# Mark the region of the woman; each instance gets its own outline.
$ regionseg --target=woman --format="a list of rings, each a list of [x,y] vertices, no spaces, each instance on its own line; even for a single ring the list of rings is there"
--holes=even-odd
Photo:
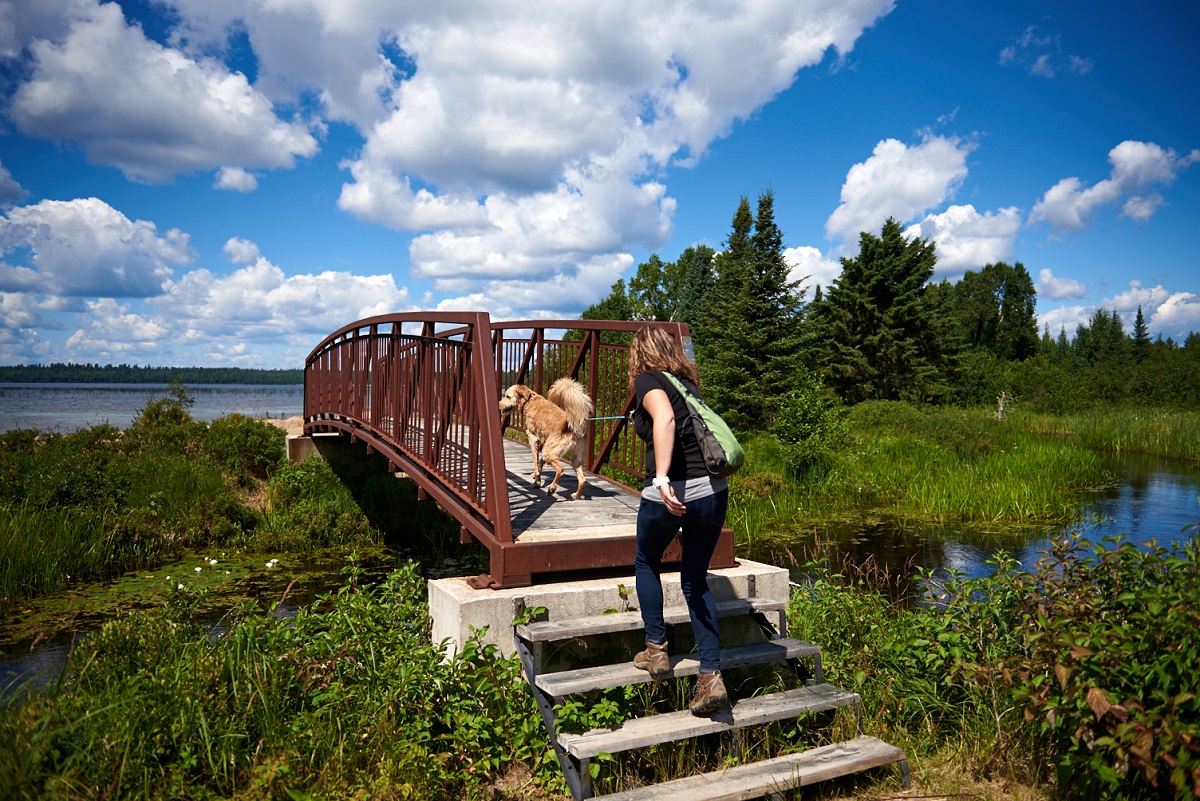
[[[697,371],[673,338],[660,328],[648,325],[634,335],[630,348],[629,381],[638,403],[633,419],[636,434],[647,443],[646,467],[647,474],[638,515],[635,566],[635,584],[646,636],[646,649],[635,656],[633,665],[648,672],[655,681],[670,672],[664,619],[661,577],[663,552],[682,528],[681,589],[686,600],[700,658],[700,671],[690,711],[698,716],[710,713],[729,701],[720,672],[719,628],[715,601],[707,583],[707,569],[724,523],[728,498],[727,479],[710,477],[696,438],[691,431],[686,404],[682,396],[663,373],[669,372],[683,383],[689,391],[699,395]]]

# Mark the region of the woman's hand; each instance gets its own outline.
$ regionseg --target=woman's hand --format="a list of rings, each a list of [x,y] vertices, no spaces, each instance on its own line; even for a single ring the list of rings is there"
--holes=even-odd
[[[685,505],[677,499],[672,485],[668,482],[659,488],[662,497],[667,510],[672,514],[678,516],[682,516],[686,509]]]

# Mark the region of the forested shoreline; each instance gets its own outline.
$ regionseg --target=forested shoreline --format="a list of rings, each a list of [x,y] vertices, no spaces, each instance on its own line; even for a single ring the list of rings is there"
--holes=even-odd
[[[177,378],[186,384],[241,385],[297,385],[303,383],[303,369],[268,369],[225,367],[156,367],[132,365],[53,363],[48,365],[22,365],[0,366],[0,383],[73,383],[96,384],[169,384]]]

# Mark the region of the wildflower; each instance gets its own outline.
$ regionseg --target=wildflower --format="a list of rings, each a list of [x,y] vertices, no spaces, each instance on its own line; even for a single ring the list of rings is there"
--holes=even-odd
[[[177,586],[178,591],[179,590],[183,590],[184,589],[184,585],[183,583],[179,583]]]
[[[216,565],[218,562],[218,560],[214,558],[215,559],[210,559],[209,564],[212,565]]]
[[[202,568],[201,567],[197,567],[193,570],[195,570],[195,572],[201,572]]]

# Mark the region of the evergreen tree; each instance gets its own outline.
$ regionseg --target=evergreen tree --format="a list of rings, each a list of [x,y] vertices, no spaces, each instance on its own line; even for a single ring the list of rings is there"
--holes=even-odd
[[[744,347],[749,338],[749,329],[743,313],[744,298],[748,290],[752,258],[751,239],[753,224],[748,198],[742,195],[732,220],[731,231],[725,243],[725,248],[715,259],[716,277],[703,314],[699,320],[694,341],[706,399],[736,429],[747,430],[755,423],[752,413],[748,413],[744,393],[751,386],[756,369]]]
[[[890,217],[883,226],[880,238],[864,231],[860,236],[860,252],[856,258],[842,258],[843,272],[831,285],[820,303],[810,305],[807,339],[815,366],[843,399],[852,403],[870,399],[934,399],[946,394],[945,373],[953,366],[954,344],[947,319],[938,316],[926,296],[927,283],[933,274],[936,258],[934,244],[921,238],[905,239],[900,223]]]
[[[716,257],[717,276],[700,322],[697,343],[707,399],[736,428],[747,430],[769,427],[777,400],[796,382],[799,354],[800,302],[783,256],[783,236],[774,220],[773,194],[769,189],[759,196],[757,214],[752,218],[748,199],[743,196],[735,213],[725,251]]]
[[[1137,309],[1133,338],[1134,356],[1137,362],[1143,361],[1148,354],[1151,342],[1148,332],[1148,327],[1145,321],[1142,307],[1140,304]]]
[[[686,249],[676,263],[682,268],[684,276],[675,318],[694,328],[703,316],[707,307],[709,295],[715,282],[714,261],[714,250],[706,245],[698,245]]]

